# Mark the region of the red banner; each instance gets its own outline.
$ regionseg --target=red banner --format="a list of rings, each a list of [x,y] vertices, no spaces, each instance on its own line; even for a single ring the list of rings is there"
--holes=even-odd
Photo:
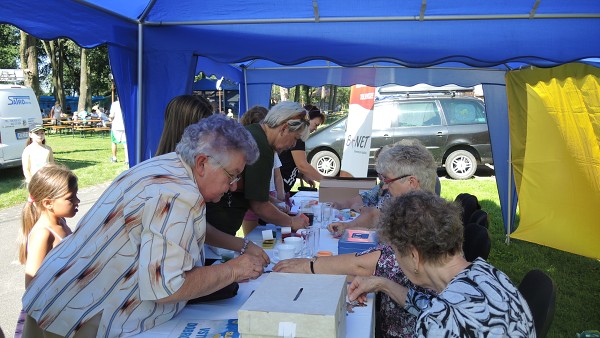
[[[351,88],[350,101],[350,105],[357,104],[368,110],[372,110],[374,105],[375,97],[375,88],[363,85],[353,85]]]

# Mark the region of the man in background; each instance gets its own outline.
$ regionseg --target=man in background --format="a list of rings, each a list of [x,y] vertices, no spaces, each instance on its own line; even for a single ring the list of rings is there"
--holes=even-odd
[[[128,166],[128,154],[127,149],[125,129],[123,120],[122,111],[118,100],[112,103],[109,117],[112,121],[111,128],[111,138],[112,146],[111,144],[112,155],[111,162],[117,162],[117,145],[122,143],[124,150],[124,164]]]

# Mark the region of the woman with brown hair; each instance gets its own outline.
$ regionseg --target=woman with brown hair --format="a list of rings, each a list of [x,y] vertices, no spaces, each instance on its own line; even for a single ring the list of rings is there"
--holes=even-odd
[[[182,95],[174,98],[169,102],[165,111],[163,130],[155,156],[164,154],[175,151],[175,147],[180,140],[186,127],[199,121],[202,119],[212,115],[212,107],[209,101],[204,97],[196,95]]]

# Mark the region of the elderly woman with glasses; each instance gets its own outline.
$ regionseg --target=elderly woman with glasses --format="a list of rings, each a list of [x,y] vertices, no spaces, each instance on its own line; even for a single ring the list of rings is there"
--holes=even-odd
[[[292,148],[298,140],[305,140],[308,135],[309,123],[306,110],[297,102],[284,101],[271,108],[261,123],[249,125],[245,127],[250,133],[258,146],[260,154],[258,160],[250,165],[246,165],[241,175],[241,179],[236,190],[229,193],[217,203],[207,203],[207,219],[209,223],[221,231],[233,235],[240,229],[245,213],[249,209],[260,218],[269,223],[285,226],[290,226],[295,230],[308,227],[308,218],[304,215],[291,216],[281,211],[270,202],[270,180],[273,169],[274,153]]]
[[[431,292],[413,285],[398,266],[393,249],[388,245],[381,245],[357,254],[344,254],[335,256],[306,259],[291,259],[281,261],[274,266],[273,270],[280,272],[307,273],[340,274],[359,276],[379,276],[392,282],[414,288],[426,294]],[[397,145],[387,150],[382,151],[377,160],[376,167],[381,176],[384,189],[388,189],[391,195],[395,197],[414,190],[420,190],[433,191],[435,186],[436,166],[431,153],[418,142],[410,142],[411,145]],[[416,317],[405,310],[395,301],[386,294],[381,293],[381,305],[377,314],[376,329],[377,336],[388,337],[415,337],[415,325]]]
[[[188,300],[210,294],[232,283],[260,276],[270,259],[261,248],[242,239],[220,233],[214,234],[207,230],[205,202],[218,202],[226,192],[237,188],[236,179],[248,163],[254,163],[258,157],[258,148],[250,133],[235,121],[221,116],[211,116],[187,127],[175,151],[145,161],[118,176],[78,224],[75,232],[49,253],[23,296],[23,308],[28,313],[22,337],[72,336],[79,337],[109,336],[113,337],[134,335],[167,321],[176,316],[183,308]],[[204,243],[239,251],[241,255],[223,264],[204,266]]]
[[[418,337],[535,337],[535,329],[531,312],[526,301],[515,286],[506,275],[481,258],[469,262],[462,256],[463,228],[460,206],[424,191],[411,191],[393,200],[384,209],[381,220],[381,238],[393,247],[398,265],[410,282],[421,287],[435,291],[438,295],[424,294],[410,285],[396,283],[382,277],[356,277],[348,289],[350,300],[365,300],[366,293],[375,291],[384,292],[407,311],[417,317],[415,328]]]
[[[410,190],[423,189],[435,192],[437,181],[436,164],[430,152],[417,139],[404,139],[391,146],[384,147],[377,159],[376,164],[380,185],[376,186],[373,190],[381,192],[377,206],[366,206],[358,208],[360,216],[349,222],[334,222],[328,225],[328,229],[336,236],[340,236],[345,229],[364,228],[373,228],[377,226],[380,213],[379,209],[390,196],[398,196]],[[403,145],[411,147],[402,148],[398,147]],[[429,168],[424,170],[421,168]]]

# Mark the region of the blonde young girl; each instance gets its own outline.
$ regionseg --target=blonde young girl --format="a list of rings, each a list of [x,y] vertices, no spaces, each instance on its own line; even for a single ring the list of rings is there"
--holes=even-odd
[[[42,125],[37,125],[30,130],[26,146],[22,154],[22,166],[25,180],[28,185],[31,180],[33,175],[41,168],[47,164],[54,163],[53,151],[50,147],[46,145],[45,134],[46,130]]]
[[[26,287],[37,271],[47,253],[60,242],[63,238],[72,232],[67,225],[65,219],[75,216],[80,201],[77,197],[78,186],[76,177],[67,167],[56,165],[47,165],[39,170],[32,178],[28,188],[29,192],[29,199],[22,211],[22,225],[19,242],[19,261],[25,265],[25,281]]]
[[[19,236],[19,262],[25,265],[25,287],[27,287],[41,265],[43,260],[48,253],[52,249],[65,237],[72,233],[64,218],[74,217],[78,210],[78,205],[80,201],[77,196],[78,188],[77,177],[66,167],[52,164],[43,167],[33,175],[28,186],[29,198],[22,211],[22,225]],[[20,337],[26,313],[22,310],[14,337]]]

